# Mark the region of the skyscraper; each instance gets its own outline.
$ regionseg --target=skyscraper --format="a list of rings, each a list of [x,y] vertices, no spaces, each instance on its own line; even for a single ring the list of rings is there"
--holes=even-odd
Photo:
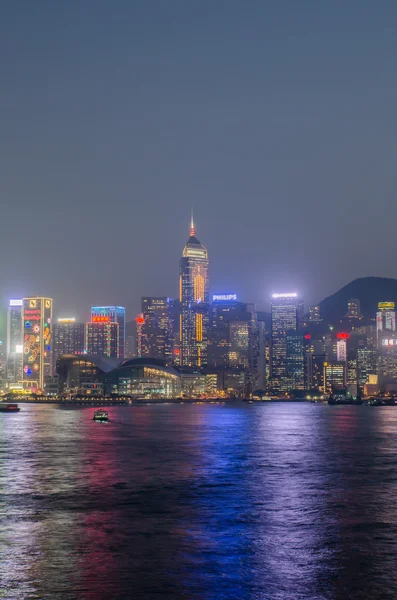
[[[271,341],[270,386],[276,392],[284,392],[294,386],[294,381],[289,374],[287,363],[287,333],[297,331],[301,328],[303,319],[303,304],[299,299],[297,293],[284,293],[280,294],[273,294],[271,308]]]
[[[104,323],[108,322],[113,323],[118,323],[119,327],[119,351],[118,349],[120,359],[125,359],[125,341],[126,337],[125,330],[125,308],[118,306],[96,306],[91,308],[91,323]]]
[[[170,312],[170,299],[163,297],[142,297],[142,313],[144,321],[142,328],[142,342],[141,355],[145,357],[158,358],[163,359],[170,363],[172,362],[173,338],[172,322]]]
[[[180,261],[180,300],[181,304],[180,325],[181,357],[181,366],[201,367],[207,365],[207,340],[209,317],[208,268],[208,252],[195,236],[195,230],[192,218],[189,238],[184,248],[182,257]]]
[[[108,321],[100,322],[95,321],[86,323],[86,333],[85,348],[87,354],[98,355],[103,355],[115,358],[120,358],[119,353],[119,324],[116,322],[112,322]]]
[[[53,356],[53,371],[55,372],[57,360],[62,354],[83,354],[85,349],[85,325],[82,323],[76,323],[74,318],[59,318],[56,323],[53,324],[53,342],[52,346]]]
[[[348,308],[346,316],[349,319],[361,319],[361,317],[360,300],[358,299],[352,298],[348,300]]]
[[[389,333],[394,333],[396,330],[396,321],[395,302],[378,302],[378,309],[376,317],[378,344],[379,345],[379,340]]]
[[[7,318],[7,341],[6,364],[6,377],[9,383],[15,383],[22,382],[23,364],[23,350],[22,315],[23,303],[22,299],[10,299]]]
[[[26,388],[43,390],[45,378],[51,376],[52,368],[51,362],[52,354],[51,350],[52,336],[52,299],[40,297],[23,298],[23,383]]]

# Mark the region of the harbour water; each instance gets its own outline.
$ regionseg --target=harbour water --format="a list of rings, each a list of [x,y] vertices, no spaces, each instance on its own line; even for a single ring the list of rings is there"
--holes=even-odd
[[[109,407],[109,423],[93,422],[93,409],[21,404],[21,413],[0,416],[0,599],[109,600],[169,598],[173,600],[396,599],[397,593],[397,411],[394,407],[341,406],[283,403],[226,405],[165,405],[132,407]]]

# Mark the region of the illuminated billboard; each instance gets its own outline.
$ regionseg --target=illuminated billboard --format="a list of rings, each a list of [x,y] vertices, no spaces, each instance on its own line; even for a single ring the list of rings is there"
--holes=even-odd
[[[213,302],[222,301],[237,301],[237,294],[214,294],[212,297]]]
[[[294,292],[295,293],[276,293],[272,294],[272,298],[276,299],[281,298],[295,298],[299,295],[298,294]]]
[[[42,390],[44,387],[44,377],[51,375],[51,346],[52,300],[48,298],[36,297],[38,298],[27,298],[23,299],[23,379],[25,387]]]
[[[394,311],[395,309],[395,303],[393,302],[379,302],[378,305],[378,310],[381,311],[387,311],[391,310]]]

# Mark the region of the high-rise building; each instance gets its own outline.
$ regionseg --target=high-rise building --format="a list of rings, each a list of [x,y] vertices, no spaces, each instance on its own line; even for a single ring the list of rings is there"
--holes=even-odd
[[[58,318],[56,323],[53,324],[53,342],[52,346],[53,358],[52,362],[53,366],[53,371],[55,372],[58,358],[64,354],[83,354],[85,349],[85,325],[82,323],[76,323],[76,319],[71,317],[69,318]]]
[[[27,388],[44,390],[44,379],[52,375],[52,354],[51,350],[52,338],[52,309],[53,301],[49,298],[37,297],[23,298],[23,385]]]
[[[309,322],[321,322],[320,310],[320,306],[318,305],[316,305],[309,308],[309,319],[308,317]]]
[[[334,361],[332,362],[324,362],[324,393],[331,392],[335,390],[340,390],[346,388],[346,362],[341,362]]]
[[[346,316],[350,319],[361,319],[361,317],[360,300],[352,298],[348,300],[348,308]]]
[[[23,299],[10,299],[7,318],[7,341],[6,364],[6,378],[8,382],[16,384],[22,382],[23,364],[23,334],[22,330],[23,326],[22,318],[23,306]]]
[[[303,320],[303,304],[299,299],[297,293],[284,293],[280,294],[273,294],[272,298],[271,313],[271,340],[270,387],[275,392],[285,392],[291,388],[291,380],[288,375],[287,366],[287,332],[292,332],[297,331],[301,328]]]
[[[116,322],[105,321],[103,322],[95,321],[86,323],[86,333],[85,348],[87,354],[96,355],[103,355],[115,358],[120,358],[119,353],[119,324]]]
[[[321,354],[307,353],[307,388],[314,388],[324,390],[324,365],[326,361],[326,357],[325,354]]]
[[[171,301],[165,297],[142,297],[142,313],[144,321],[142,328],[142,345],[141,354],[145,357],[158,358],[166,360],[169,365],[172,361],[173,343],[173,331],[170,307]]]
[[[136,355],[139,359],[140,358],[142,357],[143,347],[143,329],[145,322],[143,315],[144,314],[139,314],[136,318]]]
[[[382,345],[381,344],[380,340],[384,338],[389,333],[396,332],[396,321],[395,302],[378,302],[378,309],[376,318],[378,345]]]
[[[207,340],[209,320],[208,263],[208,252],[195,236],[194,224],[192,219],[189,238],[184,248],[182,257],[180,261],[180,300],[181,304],[180,323],[180,340],[181,362],[182,366],[189,366],[194,368],[206,366],[207,362]]]
[[[91,323],[104,323],[108,322],[113,323],[118,323],[119,327],[119,358],[124,360],[125,356],[126,325],[125,316],[125,308],[118,306],[96,306],[91,308]]]
[[[370,375],[377,375],[377,351],[373,348],[369,348],[363,347],[357,349],[357,367],[358,381],[361,388],[370,381]]]
[[[302,332],[293,330],[286,333],[286,369],[285,384],[290,389],[305,389],[305,357],[304,336]]]

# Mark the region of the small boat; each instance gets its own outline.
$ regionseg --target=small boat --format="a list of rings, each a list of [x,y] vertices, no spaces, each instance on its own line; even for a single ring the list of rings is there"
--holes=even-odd
[[[19,406],[17,404],[13,403],[10,404],[0,403],[0,412],[9,413],[19,412],[20,410]]]
[[[107,422],[108,420],[108,412],[103,410],[96,410],[94,413],[93,419],[94,421]]]

